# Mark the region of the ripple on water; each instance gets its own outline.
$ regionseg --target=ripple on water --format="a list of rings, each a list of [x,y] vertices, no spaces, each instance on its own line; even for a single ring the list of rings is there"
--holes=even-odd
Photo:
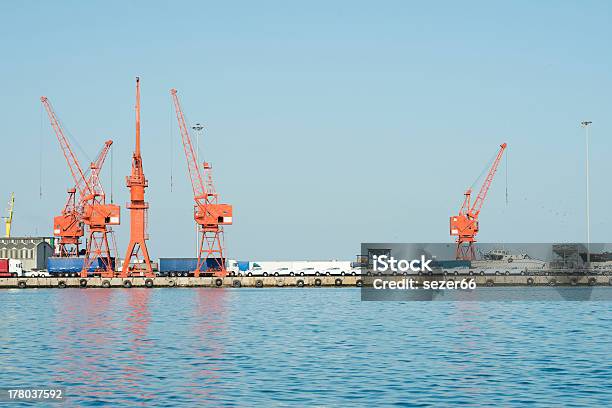
[[[8,386],[66,385],[72,406],[129,406],[133,405],[200,406],[304,405],[334,406],[383,404],[401,406],[478,405],[517,406],[536,404],[547,406],[606,405],[612,397],[612,365],[609,325],[612,320],[610,302],[361,302],[358,289],[155,289],[125,290],[88,289],[0,291],[0,303],[6,312],[0,323],[0,382]]]

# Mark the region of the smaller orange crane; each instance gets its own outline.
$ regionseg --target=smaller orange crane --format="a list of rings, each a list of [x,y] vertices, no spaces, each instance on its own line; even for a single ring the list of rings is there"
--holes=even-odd
[[[199,227],[200,237],[197,267],[193,275],[198,278],[204,270],[212,271],[214,275],[223,277],[227,275],[224,245],[223,225],[231,225],[233,213],[232,205],[218,203],[218,194],[214,187],[212,176],[212,167],[210,163],[204,161],[202,172],[200,169],[183,112],[178,98],[176,89],[171,89],[170,92],[174,105],[180,129],[188,170],[191,180],[195,203],[194,208],[194,219]]]
[[[80,248],[80,241],[84,234],[83,209],[82,205],[76,205],[82,201],[76,199],[76,192],[84,190],[85,179],[81,179],[79,185],[68,189],[68,198],[60,216],[54,217],[53,226],[53,230],[54,236],[59,237],[58,252],[57,256],[64,257],[79,257]],[[90,168],[96,170],[84,173],[87,178],[87,183],[91,185],[94,181],[94,177],[100,172],[112,144],[112,140],[107,140],[94,162],[91,163]]]
[[[456,236],[456,259],[461,260],[471,260],[475,259],[474,243],[476,242],[476,236],[479,231],[479,225],[478,218],[489,189],[506,148],[507,144],[503,142],[491,166],[476,198],[472,204],[471,199],[472,189],[468,188],[464,194],[464,200],[458,215],[450,217],[450,236]]]

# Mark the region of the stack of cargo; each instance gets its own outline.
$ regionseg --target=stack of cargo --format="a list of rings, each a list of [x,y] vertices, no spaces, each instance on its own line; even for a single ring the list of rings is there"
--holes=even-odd
[[[48,260],[48,272],[52,275],[67,276],[76,275],[82,271],[84,262],[84,258],[56,257],[50,257]],[[88,271],[93,273],[97,270],[104,269],[104,262],[99,258],[89,266]],[[115,260],[111,257],[113,269],[114,269]]]
[[[159,270],[163,275],[186,276],[197,269],[198,262],[198,258],[160,258],[159,263]],[[215,258],[209,258],[205,260],[207,264],[203,266],[202,271],[203,272],[213,268],[219,264],[219,261]]]

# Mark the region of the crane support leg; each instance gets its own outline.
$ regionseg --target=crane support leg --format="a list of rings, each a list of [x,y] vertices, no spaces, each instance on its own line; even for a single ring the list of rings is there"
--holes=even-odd
[[[108,241],[107,231],[105,227],[100,229],[94,229],[90,230],[89,237],[87,241],[87,247],[86,254],[81,272],[81,277],[85,278],[88,277],[88,272],[94,262],[96,262],[95,270],[100,272],[101,276],[104,277],[110,278],[114,277],[114,266]]]

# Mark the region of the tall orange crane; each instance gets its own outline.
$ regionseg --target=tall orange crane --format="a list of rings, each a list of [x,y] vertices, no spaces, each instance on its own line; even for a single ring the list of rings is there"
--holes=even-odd
[[[170,92],[175,108],[190,177],[195,201],[194,210],[194,219],[199,227],[200,237],[197,267],[193,275],[197,277],[205,270],[212,271],[215,276],[223,276],[227,274],[224,250],[224,242],[223,225],[232,225],[233,210],[231,205],[218,203],[218,194],[215,189],[212,177],[212,167],[209,162],[204,162],[201,171],[194,151],[186,121],[178,98],[176,89],[171,89]]]
[[[503,142],[489,170],[477,196],[473,203],[471,203],[471,195],[472,191],[471,187],[466,190],[463,203],[458,215],[450,217],[450,236],[456,236],[456,259],[461,260],[471,260],[475,259],[474,243],[476,242],[476,236],[479,231],[479,227],[478,218],[489,189],[506,148],[507,144]]]
[[[80,249],[80,241],[84,234],[83,211],[83,207],[77,204],[76,196],[77,186],[68,189],[68,198],[60,216],[54,217],[53,226],[54,236],[59,237],[58,250],[58,256],[63,257],[78,257]],[[112,140],[107,140],[94,162],[90,163],[90,169],[96,169],[98,172],[90,172],[85,174],[89,183],[94,182],[93,176],[100,173],[107,155],[112,145]],[[85,188],[82,185],[78,187],[79,192]],[[79,182],[83,184],[84,178]]]
[[[144,174],[140,146],[140,84],[138,76],[136,79],[136,135],[135,150],[133,154],[132,161],[131,175],[126,178],[126,184],[130,191],[131,202],[127,204],[127,208],[130,209],[130,241],[128,245],[121,274],[121,277],[126,277],[134,275],[139,276],[154,277],[155,275],[152,269],[151,263],[146,243],[148,236],[146,232],[147,228],[147,213],[149,206],[145,199],[145,188],[149,186]],[[135,261],[133,267],[130,267],[133,258]]]
[[[90,173],[88,177],[84,173],[64,133],[59,120],[47,98],[43,96],[41,101],[46,110],[76,186],[75,190],[79,193],[78,202],[69,189],[69,207],[73,205],[81,213],[83,223],[88,227],[88,236],[81,276],[87,278],[89,270],[93,263],[97,262],[94,273],[106,277],[114,277],[114,258],[110,247],[108,238],[112,231],[109,226],[120,224],[120,206],[105,203],[105,194],[99,179],[99,167],[103,160],[99,163],[92,162],[90,166]],[[110,148],[109,144],[105,147]]]

